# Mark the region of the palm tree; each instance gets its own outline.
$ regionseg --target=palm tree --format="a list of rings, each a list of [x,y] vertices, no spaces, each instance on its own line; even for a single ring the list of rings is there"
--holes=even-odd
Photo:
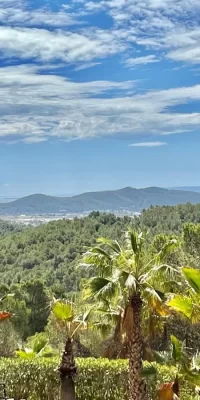
[[[200,371],[199,364],[200,360],[199,358],[199,354],[197,353],[192,357],[188,354],[188,350],[186,346],[186,341],[181,341],[171,334],[171,344],[169,352],[154,352],[155,361],[158,363],[163,364],[170,367],[173,365],[176,371],[176,376],[174,381],[167,384],[161,385],[158,391],[161,399],[165,399],[164,394],[166,392],[174,394],[179,397],[180,385],[179,378],[190,383],[192,386],[199,387],[200,385]]]
[[[76,315],[74,304],[67,301],[54,300],[52,306],[52,312],[58,324],[66,328],[66,338],[65,347],[62,355],[61,362],[58,369],[60,374],[61,384],[61,400],[75,400],[75,389],[74,378],[77,372],[74,358],[73,349],[73,340],[76,334],[77,334],[88,326],[88,321],[90,310],[80,315]]]
[[[83,261],[85,266],[92,266],[98,274],[90,280],[86,289],[87,296],[108,305],[113,302],[117,303],[124,311],[121,323],[122,329],[122,335],[127,337],[128,344],[129,366],[129,386],[130,400],[148,400],[149,398],[146,383],[142,376],[143,341],[142,324],[143,312],[145,308],[145,304],[150,304],[154,310],[159,309],[163,303],[164,297],[164,289],[170,290],[175,275],[178,271],[177,269],[165,264],[165,257],[176,248],[177,244],[176,240],[171,240],[166,243],[158,254],[154,255],[153,258],[147,259],[148,247],[145,240],[146,235],[130,230],[126,233],[125,242],[122,247],[117,241],[101,238],[98,241],[99,245],[91,249],[86,254]]]

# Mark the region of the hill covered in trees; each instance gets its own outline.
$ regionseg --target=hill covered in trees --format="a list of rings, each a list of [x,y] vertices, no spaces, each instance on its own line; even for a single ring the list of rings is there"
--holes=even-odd
[[[151,187],[143,189],[136,189],[131,187],[127,187],[119,190],[95,192],[86,193],[71,197],[54,197],[41,194],[37,194],[25,197],[12,202],[0,204],[0,215],[38,214],[59,213],[75,213],[90,212],[95,210],[106,211],[122,211],[139,212],[153,205],[171,205],[184,204],[188,202],[195,204],[200,203],[200,193],[187,191],[165,189],[156,187]]]
[[[145,230],[149,231],[149,239],[158,234],[181,234],[184,223],[189,222],[196,223],[200,223],[200,205],[195,205],[187,204],[173,207],[166,206],[160,207],[152,207],[142,212],[141,216],[132,218],[127,216],[120,218],[112,214],[93,212],[87,217],[83,218],[76,218],[72,220],[62,220],[56,221],[37,227],[26,228],[21,232],[15,232],[15,226],[8,223],[0,222],[0,282],[9,286],[14,283],[18,283],[32,279],[40,279],[44,281],[46,286],[51,288],[58,297],[64,293],[78,290],[81,279],[87,276],[89,272],[83,268],[78,268],[79,261],[82,255],[90,246],[94,245],[97,238],[102,236],[121,240],[124,231],[130,226],[140,230]]]
[[[25,227],[22,225],[11,223],[8,222],[4,220],[0,220],[0,235],[6,235],[10,233],[19,232],[21,232]]]

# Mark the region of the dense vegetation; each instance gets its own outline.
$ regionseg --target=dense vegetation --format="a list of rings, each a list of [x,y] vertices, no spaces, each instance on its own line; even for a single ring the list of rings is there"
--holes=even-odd
[[[153,207],[143,211],[141,216],[132,218],[128,217],[119,218],[111,214],[92,212],[88,217],[54,222],[35,228],[26,228],[19,232],[9,224],[2,223],[2,232],[0,236],[0,297],[10,293],[15,295],[6,297],[3,301],[3,309],[14,314],[12,318],[1,324],[0,335],[0,353],[2,357],[15,355],[16,348],[23,358],[36,358],[47,352],[48,356],[58,354],[65,342],[66,334],[63,323],[67,321],[68,337],[75,331],[74,344],[75,354],[79,356],[88,355],[99,357],[106,354],[110,358],[127,357],[126,345],[130,345],[130,340],[124,341],[124,337],[128,338],[135,324],[121,322],[130,313],[129,288],[133,294],[133,299],[140,302],[133,308],[141,313],[140,324],[147,347],[143,347],[143,338],[139,337],[140,347],[139,358],[154,359],[153,351],[165,350],[165,358],[177,368],[177,358],[174,364],[170,358],[169,345],[169,335],[173,334],[180,340],[186,340],[191,356],[200,345],[199,308],[200,279],[195,272],[199,270],[200,230],[200,205],[187,204],[173,207]],[[97,328],[90,330],[76,330],[88,323],[86,309],[93,307],[94,301],[101,302],[100,313],[94,314],[89,325]],[[165,291],[173,293],[171,307],[175,310],[167,320]],[[52,296],[68,299],[73,302],[73,312],[68,303],[58,304]],[[194,267],[194,280],[190,275],[191,271],[181,269],[185,264]],[[190,376],[194,373],[190,369],[191,357],[185,360]],[[58,315],[52,314],[54,301],[58,306]],[[135,230],[149,233],[143,236],[133,233]],[[101,240],[96,247],[96,239],[105,236],[107,240]],[[177,311],[185,314],[186,320],[177,315]],[[179,352],[182,347],[182,342],[176,342]],[[116,386],[116,396],[123,389]],[[29,347],[29,354],[24,350],[24,346]],[[90,248],[86,258],[82,256]],[[41,366],[34,364],[34,368],[44,368]],[[135,400],[133,387],[131,398]],[[185,374],[186,370],[181,369],[180,374]],[[73,358],[70,363],[75,369]],[[154,271],[154,259],[157,264]],[[152,287],[156,283],[156,292]],[[57,319],[61,317],[61,325]],[[185,310],[183,305],[189,305]],[[133,362],[136,357],[133,352]],[[54,382],[56,391],[56,377]],[[49,386],[49,377],[46,382]],[[139,303],[143,304],[142,310]]]
[[[7,222],[8,221],[0,220],[0,235],[4,235],[15,232],[20,232],[25,228],[21,225],[15,224]]]
[[[7,383],[9,397],[19,400],[23,398],[30,400],[59,400],[59,375],[54,372],[58,363],[58,359],[35,360],[26,360],[22,361],[16,360],[15,361],[5,360],[0,360],[0,380]],[[101,359],[97,360],[88,358],[89,359],[77,359],[79,374],[77,382],[77,395],[79,400],[128,400],[127,383],[127,373],[128,365],[127,361],[121,360],[111,362]],[[164,366],[158,366],[158,374],[157,378],[159,382],[167,382],[173,379],[176,370],[173,367],[169,369]],[[182,399],[187,400],[194,400],[194,392],[187,383],[181,381],[181,391]],[[154,380],[150,380],[150,385],[152,396],[152,400],[157,400]]]
[[[71,297],[70,293],[80,289],[81,280],[91,275],[93,271],[79,266],[82,255],[90,246],[94,245],[97,238],[101,236],[121,240],[123,233],[130,225],[140,230],[149,230],[148,238],[152,241],[154,235],[161,235],[154,239],[154,246],[158,249],[165,237],[165,233],[173,235],[177,234],[181,239],[184,231],[183,244],[181,250],[177,251],[173,258],[173,262],[185,264],[189,261],[193,265],[198,262],[200,228],[184,224],[188,222],[196,224],[200,222],[200,205],[187,204],[174,207],[152,207],[144,211],[140,217],[131,218],[127,217],[120,218],[113,215],[94,212],[87,217],[73,220],[62,220],[37,227],[27,228],[21,232],[15,232],[15,226],[2,222],[2,233],[0,237],[0,296],[10,290],[15,292],[15,298],[9,300],[10,308],[14,309],[16,316],[14,320],[23,338],[42,329],[47,322],[48,310],[38,313],[43,306],[47,305],[53,294],[57,297]],[[39,321],[36,324],[36,317]]]
[[[136,227],[137,229],[150,231],[149,237],[162,233],[166,234],[182,234],[184,223],[189,222],[196,223],[200,223],[200,205],[194,205],[188,204],[173,207],[152,207],[142,213],[140,217],[131,218],[127,217],[120,218],[110,214],[102,214],[98,212],[93,212],[87,217],[80,219],[76,218],[73,220],[62,220],[35,228],[29,228],[22,232],[7,235],[0,237],[0,282],[9,286],[13,284],[32,279],[42,279],[49,288],[58,296],[63,295],[69,292],[79,289],[80,279],[86,276],[86,271],[82,268],[77,269],[80,258],[87,248],[93,245],[98,237],[102,236],[121,240],[121,236],[128,226]],[[4,234],[12,229],[12,225],[6,224],[4,230]]]
[[[69,292],[78,290],[80,279],[86,275],[84,269],[77,268],[80,257],[86,250],[89,246],[93,245],[99,236],[106,236],[116,238],[126,229],[127,225],[131,223],[131,219],[126,217],[121,219],[109,214],[101,214],[97,212],[83,219],[65,220],[54,222],[35,228],[26,229],[24,232],[6,236],[0,238],[0,282],[9,286],[14,283],[18,283],[32,279],[42,279],[49,288],[58,296],[62,295]]]

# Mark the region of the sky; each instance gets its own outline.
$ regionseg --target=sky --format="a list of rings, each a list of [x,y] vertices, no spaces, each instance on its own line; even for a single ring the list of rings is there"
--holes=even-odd
[[[43,193],[55,195],[70,195],[87,191],[121,188],[127,186],[137,187],[156,186],[168,187],[179,186],[200,186],[200,137],[199,133],[200,121],[200,0],[194,0],[46,0],[0,0],[0,197],[24,196],[33,193]]]

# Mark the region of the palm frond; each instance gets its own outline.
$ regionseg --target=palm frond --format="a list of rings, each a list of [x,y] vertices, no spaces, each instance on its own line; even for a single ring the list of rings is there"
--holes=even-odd
[[[129,239],[131,244],[132,250],[135,255],[138,254],[139,246],[138,234],[135,231],[129,230],[127,234],[128,239]]]
[[[101,237],[97,239],[97,243],[100,243],[106,246],[107,246],[115,252],[115,253],[120,254],[122,250],[118,242],[118,241],[105,238]]]
[[[110,253],[108,253],[100,247],[95,247],[91,249],[90,252],[91,253],[95,255],[99,255],[106,258],[107,260],[111,261],[111,256],[108,254]]]
[[[181,313],[186,317],[190,319],[191,319],[193,311],[193,304],[192,299],[188,298],[190,297],[180,295],[176,295],[168,302],[168,306],[176,311]]]
[[[157,256],[157,263],[163,263],[166,259],[166,257],[170,255],[179,247],[179,243],[178,240],[174,239],[172,239],[165,243],[160,251]]]
[[[90,287],[92,295],[100,300],[102,299],[100,298],[105,298],[110,299],[116,295],[118,288],[118,284],[117,280],[112,280],[112,278],[108,279],[108,278],[99,277],[95,277],[90,280]]]
[[[123,285],[123,286],[129,290],[137,291],[136,290],[137,286],[137,282],[135,276],[132,274],[128,272],[124,271],[122,271],[120,275],[120,278],[119,278]]]
[[[189,268],[183,268],[182,270],[183,274],[192,290],[196,291],[195,292],[195,293],[200,294],[200,271],[199,269]]]
[[[150,363],[149,363],[144,366],[143,364],[142,376],[146,378],[146,379],[151,378],[156,378],[157,374],[157,370],[156,366]]]
[[[185,358],[185,346],[184,342],[181,341],[173,335],[171,335],[172,351],[172,356],[175,363],[179,362]]]
[[[178,276],[181,276],[181,272],[179,267],[173,266],[166,264],[158,264],[151,268],[151,276],[153,276],[153,274],[156,278],[156,275],[161,277],[162,276],[163,276],[169,280],[172,281]]]
[[[124,334],[128,337],[130,337],[131,334],[133,329],[133,310],[130,304],[128,304],[125,309],[122,321],[122,334]]]
[[[168,352],[162,351],[164,352],[154,351],[153,350],[153,355],[155,362],[157,362],[159,364],[167,364],[167,360],[169,357],[170,356]]]

